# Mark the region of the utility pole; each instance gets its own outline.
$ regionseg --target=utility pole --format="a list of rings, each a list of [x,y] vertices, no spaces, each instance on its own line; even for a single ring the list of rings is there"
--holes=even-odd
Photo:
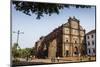
[[[19,34],[24,34],[24,32],[20,32],[20,30],[16,31],[18,32],[12,32],[17,34],[17,38],[16,43],[18,44],[19,38]],[[18,46],[19,46],[20,45],[18,45]]]

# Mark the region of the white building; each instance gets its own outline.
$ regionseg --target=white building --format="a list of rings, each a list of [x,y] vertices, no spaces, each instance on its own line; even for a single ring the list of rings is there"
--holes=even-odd
[[[96,54],[96,32],[97,31],[93,30],[91,31],[86,34],[86,38],[87,50],[87,55],[91,56],[95,56]]]

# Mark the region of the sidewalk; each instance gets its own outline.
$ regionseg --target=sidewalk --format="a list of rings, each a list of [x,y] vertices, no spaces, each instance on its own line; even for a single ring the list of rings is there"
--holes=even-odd
[[[37,62],[50,63],[56,63],[69,62],[79,62],[86,61],[90,61],[88,58],[89,57],[82,58],[84,57],[66,57],[62,58],[58,58],[60,59],[58,61],[56,57],[54,61],[56,62],[52,62],[51,59],[34,59],[30,61],[32,62]],[[94,57],[91,57],[91,62],[93,60],[95,60]]]
[[[30,62],[37,62],[50,63],[56,63],[69,62],[76,62],[76,60],[72,60],[71,58],[59,58],[59,62],[57,59],[57,57],[54,61],[56,62],[52,62],[51,59],[35,59]]]
[[[91,61],[95,61],[95,57],[91,57],[91,60],[89,60],[89,57],[67,57],[61,58],[60,56],[59,61],[59,63],[57,58],[56,57],[54,61],[56,62],[51,62],[51,59],[35,59],[27,61],[22,61],[13,63],[13,66],[22,66],[35,65],[39,65],[50,64],[54,64],[67,63],[71,63],[76,62],[74,63],[79,62],[85,62],[83,61],[87,62]],[[83,58],[82,60],[80,59]],[[23,60],[22,58],[21,60]]]

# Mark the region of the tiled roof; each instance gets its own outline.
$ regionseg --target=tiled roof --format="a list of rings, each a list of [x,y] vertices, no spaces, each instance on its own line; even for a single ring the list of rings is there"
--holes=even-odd
[[[88,35],[96,32],[95,28],[94,30],[92,30],[85,35]]]

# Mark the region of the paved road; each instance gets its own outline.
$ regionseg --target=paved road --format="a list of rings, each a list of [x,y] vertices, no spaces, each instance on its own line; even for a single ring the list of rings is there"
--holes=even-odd
[[[30,60],[27,62],[28,61],[23,61],[15,63],[13,63],[13,67],[16,66],[23,66],[34,65],[38,65],[51,64],[56,64],[63,63],[67,63],[80,62],[80,57],[76,57],[72,58],[73,57],[65,58],[67,57],[63,58],[59,58],[59,63],[57,59],[55,59],[55,62],[52,62],[51,59],[36,59]],[[82,60],[84,61],[90,61],[86,58],[84,59]],[[95,62],[94,58],[91,58],[93,62],[94,60]]]

